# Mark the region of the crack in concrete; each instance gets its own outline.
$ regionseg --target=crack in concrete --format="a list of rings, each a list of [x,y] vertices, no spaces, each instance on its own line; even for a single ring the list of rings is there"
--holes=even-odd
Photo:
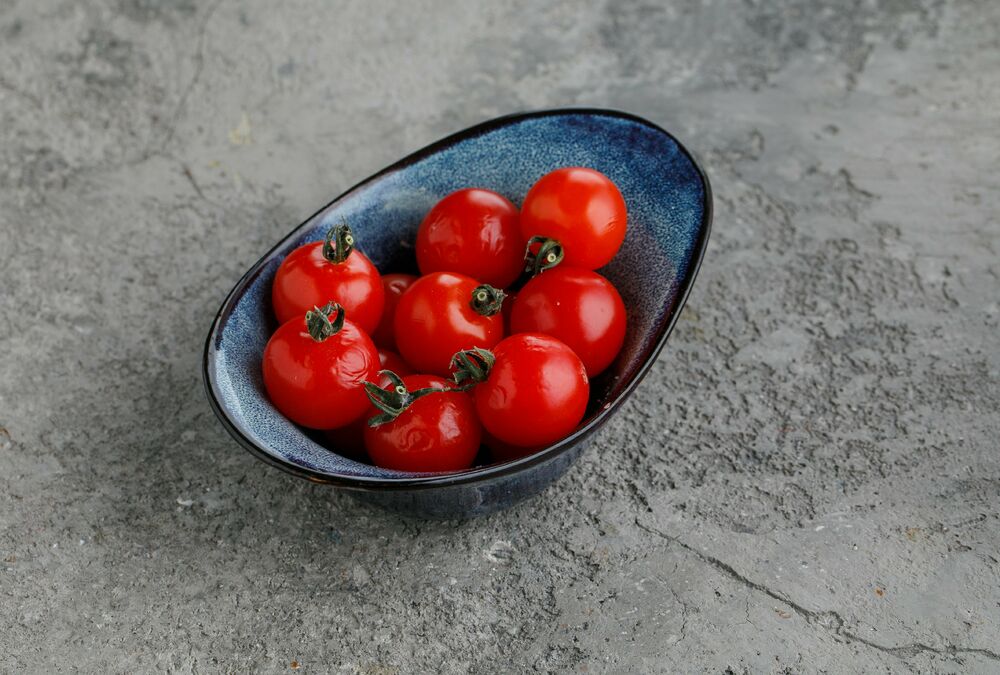
[[[204,40],[208,25],[221,4],[223,0],[216,0],[208,10],[199,28],[196,41],[195,64],[195,71],[190,81],[183,91],[173,114],[165,137],[161,145],[161,149],[166,149],[173,137],[178,123],[187,103],[190,94],[201,78],[204,67]]]
[[[962,647],[947,645],[941,648],[919,643],[896,646],[888,646],[877,643],[857,635],[844,627],[845,621],[839,613],[833,610],[821,611],[810,610],[798,604],[786,596],[744,576],[729,564],[700,551],[686,543],[655,528],[644,524],[637,517],[634,522],[641,529],[675,544],[699,558],[736,582],[782,603],[801,616],[811,625],[815,624],[834,633],[838,637],[857,642],[901,659],[912,657],[925,652],[950,657],[962,664],[959,654],[974,654],[996,661],[1000,661],[1000,653],[984,648]]]

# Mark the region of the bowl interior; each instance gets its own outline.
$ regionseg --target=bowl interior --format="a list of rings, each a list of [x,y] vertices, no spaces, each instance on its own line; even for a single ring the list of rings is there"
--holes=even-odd
[[[226,299],[208,339],[205,375],[218,412],[244,442],[279,465],[317,476],[375,479],[409,478],[420,475],[383,469],[344,458],[320,445],[312,436],[288,421],[271,405],[263,389],[260,362],[265,345],[275,326],[269,294],[273,275],[285,255],[304,242],[321,239],[328,227],[344,218],[351,224],[360,248],[382,272],[415,270],[413,247],[419,221],[437,200],[456,189],[475,186],[495,190],[519,205],[533,182],[550,170],[565,166],[588,166],[605,173],[620,187],[628,208],[628,234],[619,255],[601,272],[617,286],[627,307],[628,325],[624,346],[615,363],[592,382],[591,405],[581,431],[592,431],[641,375],[647,362],[655,357],[690,286],[707,239],[709,199],[707,182],[687,151],[665,131],[636,117],[605,111],[552,111],[507,117],[480,125],[421,150],[348,191],[293,231],[251,269]]]

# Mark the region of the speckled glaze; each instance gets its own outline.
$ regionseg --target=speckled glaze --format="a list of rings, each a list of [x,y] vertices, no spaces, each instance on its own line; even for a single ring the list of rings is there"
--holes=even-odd
[[[494,512],[537,493],[567,470],[597,430],[633,390],[662,349],[692,285],[707,243],[711,220],[711,191],[706,177],[688,151],[663,129],[638,117],[610,110],[566,109],[517,114],[486,122],[444,139],[397,162],[341,195],[289,234],[248,271],[226,298],[208,334],[204,360],[204,377],[211,405],[233,437],[261,459],[304,478],[349,489],[359,496],[395,510],[418,516],[460,518]],[[270,404],[263,390],[260,363],[266,341],[275,328],[270,303],[271,280],[282,259],[299,244],[320,239],[330,225],[344,218],[351,224],[361,248],[381,271],[414,271],[413,244],[421,218],[439,198],[459,188],[473,186],[493,189],[519,205],[532,183],[551,169],[574,165],[593,167],[609,176],[620,187],[629,209],[628,232],[619,256],[601,271],[617,286],[628,309],[628,327],[623,349],[610,368],[592,381],[592,400],[583,424],[574,434],[536,454],[513,462],[447,474],[415,474],[383,469],[342,457],[319,444],[313,436],[289,422]]]

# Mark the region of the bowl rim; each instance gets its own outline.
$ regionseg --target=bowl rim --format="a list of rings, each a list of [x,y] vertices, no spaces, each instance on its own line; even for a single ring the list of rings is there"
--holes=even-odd
[[[520,472],[553,459],[569,450],[604,423],[632,393],[647,374],[663,349],[687,301],[706,251],[713,219],[712,188],[706,173],[693,154],[672,134],[653,122],[634,114],[614,109],[591,107],[562,107],[508,114],[487,120],[448,135],[396,161],[345,190],[281,238],[244,273],[229,292],[216,314],[206,339],[202,363],[202,377],[210,406],[231,436],[250,453],[266,463],[307,480],[351,490],[372,491],[424,489],[473,483]],[[686,283],[682,290],[675,310],[659,328],[659,333],[647,357],[635,374],[616,397],[604,406],[586,423],[564,439],[528,456],[508,462],[455,472],[395,477],[355,476],[314,470],[279,459],[251,440],[229,416],[221,402],[221,393],[214,375],[216,359],[214,345],[224,321],[232,312],[237,297],[271,260],[274,253],[297,230],[349,194],[378,179],[458,142],[512,123],[537,118],[574,115],[605,117],[638,123],[669,137],[693,166],[703,186],[702,220]]]

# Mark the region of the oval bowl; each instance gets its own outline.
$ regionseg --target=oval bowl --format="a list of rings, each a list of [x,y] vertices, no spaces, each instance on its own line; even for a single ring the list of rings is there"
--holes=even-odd
[[[291,232],[247,271],[225,299],[208,334],[203,363],[204,379],[212,408],[235,439],[258,458],[300,477],[341,488],[390,509],[421,517],[465,518],[497,511],[535,494],[562,475],[636,387],[662,349],[690,291],[708,241],[713,203],[708,179],[690,153],[670,134],[647,120],[619,111],[592,109],[560,109],[504,116],[466,129],[414,153],[349,189]],[[415,270],[413,250],[416,230],[423,217],[438,199],[457,189],[472,186],[493,189],[519,205],[530,186],[546,172],[564,166],[588,166],[605,173],[620,187],[628,207],[628,230],[621,252],[601,272],[617,286],[627,307],[628,325],[623,349],[611,367],[592,381],[591,402],[583,422],[571,436],[530,456],[510,462],[446,474],[416,474],[378,468],[335,453],[318,443],[318,437],[292,424],[271,405],[263,389],[260,362],[266,342],[276,327],[270,300],[271,281],[282,259],[299,244],[320,239],[331,224],[347,219],[361,248],[381,271]]]

